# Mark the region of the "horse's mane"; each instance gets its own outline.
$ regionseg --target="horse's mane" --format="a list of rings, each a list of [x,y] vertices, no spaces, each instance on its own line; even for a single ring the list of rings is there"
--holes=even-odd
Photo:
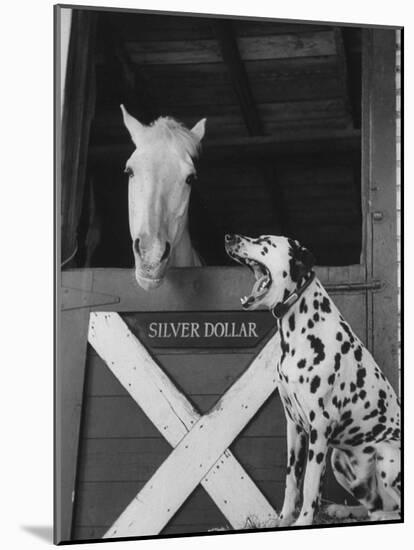
[[[148,127],[151,131],[151,136],[154,140],[165,139],[174,140],[175,144],[185,152],[189,154],[191,158],[195,158],[199,155],[200,147],[200,142],[194,134],[181,123],[170,117],[159,117]]]

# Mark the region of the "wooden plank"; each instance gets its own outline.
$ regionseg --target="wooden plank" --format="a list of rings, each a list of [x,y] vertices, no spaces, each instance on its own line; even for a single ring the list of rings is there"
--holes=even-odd
[[[84,419],[85,426],[83,437],[88,439],[133,438],[160,438],[160,433],[130,397],[120,396],[103,396],[101,397],[89,397],[87,401]],[[242,432],[242,437],[273,436],[285,436],[285,419],[280,400],[276,396],[268,400],[248,425]],[[192,394],[187,397],[201,414],[206,414],[217,402],[222,394],[210,394],[206,395]]]
[[[74,309],[57,313],[57,322],[56,333],[61,336],[56,343],[55,393],[56,397],[55,412],[55,500],[56,504],[55,519],[56,541],[70,541],[73,510],[73,504],[75,496],[75,486],[82,405],[87,341],[87,330],[89,318],[89,309],[83,309]],[[77,280],[77,288],[83,288],[86,294],[90,293],[92,286],[92,273],[85,270]],[[60,307],[60,296],[56,306]]]
[[[122,511],[125,503],[133,499],[137,492],[143,484],[123,483],[102,484],[88,483],[83,486],[82,493],[82,498],[84,505],[77,516],[77,522],[81,525],[101,525],[106,523],[109,518],[118,516]],[[212,527],[227,523],[226,518],[222,515],[217,507],[202,487],[197,487],[181,510],[179,510],[174,518],[172,523],[176,525],[185,524],[208,524]]]
[[[197,485],[201,482],[211,496],[211,484],[220,477],[219,495],[214,499],[226,517],[235,514],[231,522],[232,526],[246,523],[246,516],[242,510],[236,510],[240,505],[239,500],[233,500],[235,493],[229,484],[234,466],[233,457],[226,449],[242,429],[276,388],[277,384],[274,367],[275,357],[279,350],[279,337],[277,332],[264,347],[248,369],[226,393],[211,412],[199,419],[182,439],[137,496],[128,506],[105,535],[108,538],[130,534],[135,536],[158,533],[164,527]],[[275,521],[274,510],[265,511],[258,507],[255,515],[251,508],[247,517],[254,515],[264,520]],[[239,489],[246,474],[239,475]],[[151,410],[152,402],[143,408]],[[159,494],[163,495],[161,508]],[[176,484],[169,483],[174,477]],[[239,496],[246,498],[245,491]],[[251,491],[248,501],[254,496]],[[93,323],[90,332],[94,332]],[[161,420],[165,425],[165,417]]]
[[[342,86],[344,103],[349,122],[354,127],[358,127],[352,105],[350,96],[351,84],[349,78],[349,72],[350,66],[346,54],[345,49],[343,32],[341,28],[336,27],[334,30],[334,34],[336,46],[338,63],[338,76]]]
[[[105,484],[101,483],[88,483],[83,486],[83,499],[85,503],[82,514],[78,516],[78,522],[75,526],[74,535],[75,540],[94,538],[102,538],[105,532],[110,526],[107,522],[98,523],[99,510],[103,502],[108,507],[112,501],[114,509],[122,507],[122,495],[136,489],[136,484],[120,483]],[[184,534],[198,532],[204,533],[211,530],[218,529],[232,530],[227,521],[222,516],[219,521],[217,516],[213,516],[213,512],[209,507],[210,522],[207,522],[201,517],[196,524],[189,508],[186,504],[186,510],[180,511],[163,530],[160,534]],[[272,504],[278,509],[282,508],[284,489],[284,481],[259,481],[258,486]],[[193,505],[197,508],[196,512],[198,516],[202,505],[208,505],[201,501],[199,494],[201,488],[197,488],[186,503],[192,504],[192,496],[196,494],[196,501]],[[252,523],[247,524],[246,528],[262,527],[259,522]],[[107,518],[112,514],[108,513]]]
[[[154,362],[148,353],[128,329],[118,315],[107,313],[92,313],[90,322],[88,340],[100,354],[117,377],[172,446],[177,448],[187,432],[192,426],[199,425],[199,416],[184,396],[179,392],[160,368]],[[201,472],[197,469],[199,480],[179,503],[175,500],[174,513],[200,481],[233,526],[242,525],[246,522],[246,518],[253,515],[266,519],[275,518],[275,513],[250,479],[225,446],[209,466],[212,467],[216,461],[220,461],[219,474],[203,479],[206,469]],[[139,531],[156,534],[173,514],[167,511],[166,516],[159,510],[158,519],[152,517],[156,503],[151,501],[152,495],[157,495],[157,481],[150,481],[140,493],[139,500],[134,499],[106,536],[113,537],[118,533]],[[148,507],[144,507],[146,516],[135,516],[143,519],[139,526],[132,524],[123,524],[125,518],[138,502],[140,507],[146,501],[145,492],[149,494]],[[164,464],[171,462],[172,453],[158,470],[165,470]],[[273,386],[267,386],[275,390],[276,380],[272,375]],[[253,366],[257,362],[257,358],[248,371],[254,371]],[[274,349],[267,343],[265,350]],[[224,506],[231,501],[234,506]],[[247,377],[245,373],[238,381]],[[185,451],[190,447],[184,444]]]
[[[238,40],[242,59],[249,60],[302,57],[327,56],[336,55],[336,48],[334,36],[332,30],[323,30],[325,31],[307,32],[298,35],[294,34],[278,35],[272,35],[256,37],[240,37]]]
[[[193,394],[203,394],[207,387],[210,394],[223,394],[248,366],[255,355],[249,353],[237,353],[234,349],[231,354],[223,353],[215,353],[203,354],[191,353],[175,355],[159,353],[155,355],[161,364],[164,371],[172,380],[186,395]],[[89,396],[128,396],[129,394],[103,362],[103,360],[92,349],[88,356],[88,360]],[[217,365],[221,366],[217,369]]]
[[[236,19],[232,21],[238,36],[253,36],[285,34],[298,34],[330,30],[330,26],[325,24],[303,23],[284,22],[264,20],[238,20]]]
[[[267,125],[273,122],[285,122],[298,121],[304,123],[312,119],[316,119],[322,121],[327,118],[332,118],[344,116],[344,107],[342,99],[330,99],[326,100],[319,100],[290,102],[270,103],[258,104],[259,113]]]
[[[253,98],[248,77],[243,62],[242,62],[238,46],[234,33],[232,22],[224,19],[217,21],[214,25],[214,29],[219,42],[221,53],[228,70],[249,135],[263,135],[262,123]]]
[[[213,38],[213,33],[211,26],[213,19],[206,17],[195,17],[183,15],[176,13],[169,15],[139,13],[122,13],[110,12],[112,13],[102,15],[108,25],[114,26],[118,31],[125,41],[161,41],[188,40]]]
[[[160,311],[161,307],[166,311],[213,311],[220,302],[222,311],[236,311],[241,309],[240,297],[250,291],[253,280],[248,270],[242,267],[222,267],[206,266],[202,268],[172,268],[168,271],[166,281],[157,289],[149,293],[142,290],[135,282],[132,270],[124,269],[99,268],[79,270],[69,270],[62,274],[63,285],[70,284],[77,287],[85,276],[91,276],[93,280],[93,290],[99,292],[104,290],[111,295],[120,295],[120,302],[111,306],[111,311]],[[212,304],[211,295],[216,296],[216,300]],[[333,288],[327,285],[328,292]]]
[[[225,158],[243,159],[266,158],[278,156],[286,160],[286,155],[295,156],[299,154],[319,154],[322,149],[326,154],[355,151],[359,151],[361,146],[361,134],[359,130],[329,128],[327,129],[315,129],[293,130],[285,129],[277,134],[270,136],[255,136],[246,138],[236,137],[206,141],[201,162],[210,162],[214,159]],[[90,159],[92,163],[113,163],[118,158],[120,162],[125,162],[130,150],[126,145],[92,146],[90,153]]]
[[[197,40],[149,41],[143,42],[126,42],[126,47],[133,62],[140,65],[151,64],[166,64],[173,63],[177,64],[192,63],[213,63],[222,62],[222,57],[217,40],[199,39]]]
[[[372,241],[373,245],[371,271],[372,277],[382,280],[383,284],[382,291],[373,293],[373,354],[396,391],[399,386],[398,362],[397,244],[396,183],[396,117],[395,113],[396,91],[395,83],[396,51],[396,33],[394,29],[381,30],[376,29],[371,31],[372,49],[372,62],[370,108],[370,132],[371,142],[369,164],[370,162],[370,185]],[[374,219],[374,211],[383,214],[381,219]]]
[[[167,442],[160,437],[154,438],[105,438],[89,439],[84,441],[82,456],[82,468],[79,479],[79,488],[88,483],[119,483],[134,482],[138,484],[137,489],[133,496],[147,484],[168,457],[172,456],[171,449]],[[257,481],[282,481],[284,477],[286,464],[286,444],[284,436],[271,437],[265,436],[244,437],[238,437],[230,448],[244,466],[248,475],[252,477]],[[219,469],[215,466],[206,477],[216,478],[221,475],[220,470],[225,464],[218,460]],[[169,481],[169,485],[174,487],[179,484]],[[125,499],[124,503],[129,503],[132,499]]]
[[[267,131],[271,132],[276,128],[288,129],[294,127],[299,129],[310,125],[323,127],[336,125],[345,127],[346,118],[342,99],[319,100],[301,101],[271,103],[263,103],[258,105],[259,113]],[[180,94],[180,104],[171,104],[169,114],[190,127],[202,117],[206,116],[208,121],[208,139],[236,136],[237,137],[247,137],[247,130],[237,105],[216,103],[216,104],[203,103],[200,97],[196,105],[196,94],[188,94],[192,97],[187,103],[183,99],[187,94],[185,92]],[[107,110],[95,120],[93,128],[93,141],[95,145],[127,142],[127,137],[118,112]],[[205,89],[209,87],[206,84],[202,93],[206,94]],[[217,92],[223,100],[223,93]],[[216,94],[213,90],[212,95]]]
[[[137,489],[133,496],[145,485],[171,453],[171,449],[167,442],[160,437],[154,438],[141,438],[101,438],[85,440],[83,445],[82,460],[82,468],[79,479],[80,487],[87,483],[120,483],[133,482],[137,484]],[[257,436],[253,437],[239,437],[231,446],[232,451],[245,466],[248,475],[254,477],[255,481],[283,480],[286,463],[286,450],[285,437]],[[220,472],[217,468],[214,479]],[[133,498],[124,500],[125,504]],[[223,466],[219,460],[219,466]]]
[[[328,56],[336,53],[334,36],[332,30],[302,33],[300,37],[294,34],[242,37],[237,38],[242,58],[246,60],[317,56]],[[139,42],[126,42],[126,47],[130,54],[131,59],[138,64],[199,63],[207,63],[223,61],[219,46],[215,40],[201,39],[199,40],[147,41]]]

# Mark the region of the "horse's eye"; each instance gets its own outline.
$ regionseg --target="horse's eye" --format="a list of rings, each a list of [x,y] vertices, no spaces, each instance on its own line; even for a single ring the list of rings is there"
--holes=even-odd
[[[133,171],[131,167],[127,166],[124,171],[124,173],[128,175],[128,176],[130,179],[133,175]]]
[[[186,179],[186,183],[189,185],[192,185],[195,181],[197,178],[197,177],[195,173],[191,173],[193,174],[188,175]]]

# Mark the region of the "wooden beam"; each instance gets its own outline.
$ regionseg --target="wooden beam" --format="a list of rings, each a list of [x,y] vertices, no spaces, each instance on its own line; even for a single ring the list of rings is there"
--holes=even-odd
[[[278,135],[268,136],[255,136],[247,138],[235,138],[206,141],[201,159],[206,158],[219,158],[228,156],[235,157],[266,157],[270,155],[284,154],[295,155],[299,153],[310,153],[340,151],[359,151],[361,147],[361,131],[352,129],[342,130],[336,129],[321,131],[311,129],[307,131],[280,131]],[[101,164],[112,162],[117,158],[121,162],[126,160],[131,153],[131,146],[127,143],[120,145],[105,145],[92,147],[90,151],[92,161]]]
[[[217,37],[223,59],[229,71],[234,90],[236,94],[246,126],[250,135],[263,135],[263,128],[250,87],[248,77],[242,60],[234,33],[231,20],[219,20],[213,24]]]
[[[356,119],[351,99],[350,67],[344,44],[344,39],[342,29],[338,27],[334,29],[335,42],[336,44],[338,63],[338,74],[343,92],[344,105],[346,113],[349,117],[353,127],[357,127]]]

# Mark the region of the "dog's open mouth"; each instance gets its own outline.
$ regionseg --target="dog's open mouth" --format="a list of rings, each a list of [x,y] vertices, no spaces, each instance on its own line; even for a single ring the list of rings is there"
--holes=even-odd
[[[235,252],[228,251],[230,257],[243,265],[246,265],[253,273],[256,280],[251,292],[250,295],[240,298],[243,308],[248,309],[261,300],[266,295],[270,288],[272,283],[272,280],[270,272],[264,264],[250,258],[238,256]]]

